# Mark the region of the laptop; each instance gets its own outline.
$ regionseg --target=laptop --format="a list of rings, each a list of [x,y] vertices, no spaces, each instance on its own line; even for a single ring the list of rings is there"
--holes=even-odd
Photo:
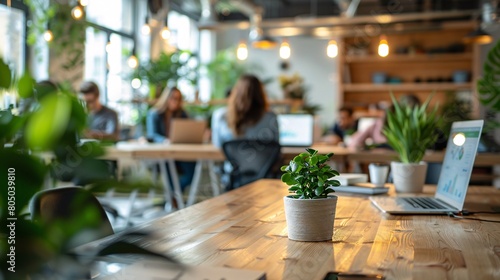
[[[279,114],[277,117],[279,128],[279,142],[282,147],[309,147],[313,145],[314,139],[314,117],[309,114]]]
[[[456,213],[462,211],[479,142],[484,121],[482,120],[476,120],[472,121],[466,121],[454,122],[451,128],[444,159],[436,190],[434,197],[418,197],[414,196],[404,197],[369,197],[372,203],[383,212],[393,214],[437,214]]]
[[[177,144],[199,144],[203,143],[203,138],[205,131],[207,127],[207,122],[202,120],[184,119],[172,119],[170,126],[170,132],[169,137],[170,143]]]

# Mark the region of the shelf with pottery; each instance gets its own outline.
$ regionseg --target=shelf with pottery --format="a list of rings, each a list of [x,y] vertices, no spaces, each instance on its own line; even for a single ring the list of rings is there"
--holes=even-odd
[[[448,82],[444,83],[403,83],[395,84],[385,83],[381,84],[367,83],[358,83],[344,84],[343,87],[345,92],[376,92],[381,91],[385,92],[394,91],[437,91],[460,90],[470,90],[473,86],[473,84],[469,82],[461,83],[451,83]]]

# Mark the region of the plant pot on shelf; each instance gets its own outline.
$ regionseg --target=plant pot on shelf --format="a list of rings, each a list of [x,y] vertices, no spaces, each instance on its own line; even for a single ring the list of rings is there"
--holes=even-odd
[[[332,240],[337,200],[337,196],[330,196],[326,198],[314,199],[297,199],[287,196],[284,197],[285,213],[288,230],[288,238],[297,241],[325,241]]]
[[[413,163],[391,162],[391,167],[394,185],[397,193],[420,193],[423,191],[423,187],[425,183],[426,174],[427,170],[427,163],[422,161],[419,163]]]

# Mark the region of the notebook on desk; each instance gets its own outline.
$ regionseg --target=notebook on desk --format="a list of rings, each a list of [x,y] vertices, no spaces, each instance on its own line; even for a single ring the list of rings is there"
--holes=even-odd
[[[479,142],[484,121],[481,120],[470,121],[454,122],[451,129],[444,158],[442,167],[434,197],[370,197],[371,202],[378,208],[385,213],[398,214],[444,214],[451,212],[455,213],[462,211]]]
[[[207,125],[206,121],[189,119],[172,119],[170,126],[170,130],[169,137],[170,143],[179,144],[199,144],[203,143],[203,138]]]
[[[279,114],[277,117],[279,128],[279,142],[281,146],[286,147],[309,147],[313,145],[314,139],[314,119],[312,115],[308,114]]]

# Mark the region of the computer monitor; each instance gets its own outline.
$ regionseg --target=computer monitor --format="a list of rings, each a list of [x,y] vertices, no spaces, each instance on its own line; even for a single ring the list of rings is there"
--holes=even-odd
[[[314,140],[314,117],[309,114],[279,114],[278,117],[279,132],[280,132],[279,138],[279,142],[281,146],[299,147],[309,147],[313,144]]]

